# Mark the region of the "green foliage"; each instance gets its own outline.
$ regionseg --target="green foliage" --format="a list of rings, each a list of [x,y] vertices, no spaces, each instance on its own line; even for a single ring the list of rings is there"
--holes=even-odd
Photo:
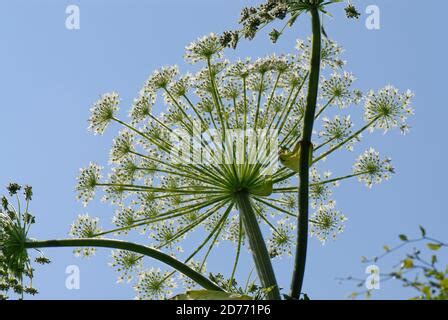
[[[430,250],[437,251],[443,246],[441,244],[429,243],[428,242],[427,246]]]
[[[325,15],[332,16],[327,10],[327,6],[332,4],[346,2],[343,0],[331,0],[327,1],[323,0],[268,0],[256,7],[245,7],[241,12],[240,18],[241,30],[229,31],[224,32],[220,39],[222,47],[227,47],[236,48],[238,41],[242,38],[252,40],[260,30],[277,20],[286,20],[283,27],[279,30],[274,28],[269,32],[269,36],[272,42],[276,43],[287,27],[292,27],[300,15],[316,9]],[[345,9],[346,16],[350,19],[358,19],[360,14],[354,5],[349,3]],[[323,34],[326,36],[324,29],[322,28]]]
[[[226,289],[228,293],[235,294],[236,296],[247,297],[253,297],[250,299],[257,300],[261,300],[265,298],[268,293],[272,291],[273,288],[263,288],[256,284],[256,282],[251,280],[251,276],[250,274],[244,286],[240,286],[235,279],[228,279],[224,277],[221,273],[214,274],[210,273],[209,278],[214,282],[221,287]]]
[[[382,259],[399,250],[413,244],[415,247],[402,258],[395,269],[381,275],[381,282],[393,280],[398,281],[403,287],[414,289],[418,294],[411,297],[412,300],[448,300],[448,264],[442,265],[439,261],[439,257],[434,252],[443,249],[448,249],[448,244],[436,239],[427,236],[426,230],[420,226],[421,238],[409,239],[404,235],[399,236],[403,243],[392,248],[388,246],[384,246],[385,251],[382,255],[369,259],[364,259],[363,263],[368,263],[377,262]],[[351,296],[356,297],[363,293],[369,298],[373,294],[373,290],[367,290],[363,292],[354,292]],[[349,280],[357,282],[359,287],[364,286],[364,279],[358,279],[351,277],[343,280]],[[447,252],[440,252],[440,255],[446,255]],[[425,248],[430,250],[423,251]]]
[[[32,199],[33,194],[31,186],[22,186],[16,183],[12,183],[7,186],[9,196],[16,199],[15,205],[4,195],[1,200],[0,217],[0,300],[7,299],[12,295],[16,295],[20,298],[23,298],[25,294],[34,295],[38,293],[32,284],[34,270],[31,264],[30,258],[25,248],[25,244],[31,225],[35,223],[35,218],[29,211],[29,204]],[[39,264],[46,264],[51,263],[49,259],[43,256],[39,256],[34,261]],[[20,198],[20,191],[23,189],[24,206]]]
[[[346,14],[347,18],[352,19],[359,19],[360,15],[361,15],[357,10],[352,4],[349,4],[345,9]]]

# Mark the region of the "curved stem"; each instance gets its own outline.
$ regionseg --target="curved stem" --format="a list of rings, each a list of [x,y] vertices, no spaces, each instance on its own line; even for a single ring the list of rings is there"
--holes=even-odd
[[[106,239],[64,239],[60,240],[32,241],[27,241],[25,244],[25,248],[29,249],[34,248],[65,247],[99,247],[117,249],[129,251],[141,254],[155,259],[166,264],[171,267],[177,270],[194,281],[199,285],[208,290],[222,291],[224,290],[207,278],[198,272],[194,270],[185,264],[169,255],[155,249],[133,243],[116,240]]]
[[[312,152],[312,144],[311,140],[315,117],[319,82],[321,51],[321,25],[319,13],[317,7],[312,7],[310,11],[312,18],[312,30],[313,34],[312,43],[312,51],[310,65],[310,71],[308,91],[307,104],[305,112],[304,123],[301,145],[301,153],[299,163],[299,190],[298,194],[299,200],[299,207],[298,228],[297,241],[293,274],[291,284],[290,297],[299,299],[301,293],[304,277],[307,251],[308,231],[309,199],[309,181],[310,155]]]
[[[247,236],[257,272],[261,283],[262,287],[269,288],[269,292],[267,294],[268,299],[273,300],[279,300],[281,299],[279,290],[269,254],[254,210],[252,206],[248,191],[240,191],[235,194],[235,201],[238,206],[242,220],[245,232]]]

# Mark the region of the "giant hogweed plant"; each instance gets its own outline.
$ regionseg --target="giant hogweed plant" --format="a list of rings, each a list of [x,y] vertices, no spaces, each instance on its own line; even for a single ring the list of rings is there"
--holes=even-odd
[[[297,41],[297,52],[287,55],[272,55],[264,58],[239,60],[232,63],[224,58],[224,48],[228,45],[236,46],[241,31],[227,32],[220,36],[213,34],[201,38],[187,46],[185,57],[188,62],[198,65],[198,71],[180,75],[177,66],[164,67],[151,74],[129,109],[129,121],[119,117],[119,96],[116,92],[106,93],[92,106],[89,127],[95,134],[103,134],[112,124],[121,128],[110,152],[110,168],[105,179],[102,167],[93,162],[80,171],[77,187],[78,197],[86,205],[100,189],[105,199],[117,207],[112,220],[114,227],[107,230],[100,225],[99,218],[81,214],[70,229],[71,239],[43,241],[29,240],[21,216],[8,200],[4,198],[0,245],[5,273],[11,274],[14,279],[21,279],[30,264],[27,250],[48,247],[76,247],[75,252],[83,256],[91,256],[98,247],[113,248],[111,265],[119,272],[119,280],[133,281],[139,299],[157,299],[169,297],[177,281],[187,289],[199,286],[209,291],[222,291],[230,299],[234,293],[241,298],[259,288],[257,296],[270,299],[299,298],[305,268],[306,244],[309,234],[324,242],[343,231],[346,218],[336,208],[331,191],[341,181],[355,178],[369,186],[389,178],[394,171],[389,158],[383,158],[372,148],[360,153],[348,173],[332,177],[323,160],[345,149],[352,150],[365,131],[399,129],[407,131],[406,119],[411,113],[411,91],[402,93],[390,86],[365,94],[353,88],[354,76],[343,69],[342,48],[333,41],[323,37],[318,13],[328,3],[307,1],[294,1],[303,4],[303,11],[309,11],[312,17],[313,37],[307,41]],[[237,247],[228,277],[217,275],[206,276],[206,262],[220,241],[230,241]],[[272,259],[291,254],[295,251],[296,257],[291,292],[281,292],[272,265]],[[236,285],[235,276],[244,247],[251,252],[258,279],[257,285],[244,290]],[[350,107],[363,103],[365,117],[355,126],[349,114]],[[184,252],[181,245],[195,232],[200,240],[191,252]],[[172,269],[165,272],[148,267],[147,257],[157,259]],[[280,4],[284,10],[280,18],[292,12],[284,1],[269,1],[269,10],[276,10]],[[132,232],[143,235],[142,245],[123,240]],[[251,15],[259,15],[259,9],[247,9]],[[309,202],[314,212],[308,217]],[[156,113],[156,106],[164,111]]]
[[[309,79],[303,123],[302,134],[299,146],[301,151],[298,159],[299,179],[298,196],[299,212],[297,224],[297,240],[295,254],[294,269],[291,282],[290,297],[296,297],[300,295],[302,289],[306,263],[309,223],[310,177],[310,169],[315,163],[341,147],[344,143],[338,144],[314,159],[313,131],[316,120],[325,108],[318,109],[319,84],[321,68],[325,66],[325,59],[333,53],[326,50],[324,37],[328,37],[322,23],[321,15],[330,15],[326,6],[345,1],[341,0],[269,0],[257,7],[250,7],[242,9],[240,22],[243,26],[241,30],[225,32],[221,38],[224,46],[236,47],[241,36],[250,40],[254,38],[259,31],[276,20],[287,20],[280,32],[274,28],[269,34],[271,40],[275,43],[287,27],[293,26],[298,17],[306,12],[311,18],[312,37],[310,38],[309,65]],[[389,86],[377,93],[369,92],[365,106],[367,124],[358,131],[360,134],[367,129],[383,128],[386,132],[391,127],[400,127],[403,133],[409,129],[405,121],[408,115],[413,113],[412,109],[408,106],[413,94],[409,91],[400,96],[394,87]],[[358,19],[360,14],[350,0],[349,0],[345,10],[348,19]],[[337,61],[340,66],[341,61]]]

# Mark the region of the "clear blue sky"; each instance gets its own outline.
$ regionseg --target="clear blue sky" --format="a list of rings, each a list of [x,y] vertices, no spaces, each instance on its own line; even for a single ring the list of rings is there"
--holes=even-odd
[[[119,91],[124,105],[129,105],[146,78],[154,69],[167,64],[179,64],[184,71],[188,70],[182,59],[185,45],[199,36],[235,27],[241,7],[260,1],[198,0],[25,0],[0,0],[0,185],[5,186],[10,180],[33,185],[35,193],[33,211],[39,221],[33,229],[33,237],[42,239],[64,237],[71,223],[78,214],[85,212],[110,219],[114,207],[97,202],[85,209],[75,199],[75,180],[78,170],[93,160],[106,165],[114,131],[102,137],[95,137],[86,131],[89,108],[101,93],[113,90]],[[424,225],[432,236],[447,239],[446,185],[447,175],[446,120],[448,116],[446,101],[447,50],[445,21],[448,3],[440,0],[426,1],[424,10],[412,0],[375,0],[381,11],[381,29],[376,31],[366,30],[363,20],[356,22],[344,20],[341,6],[333,6],[334,19],[325,19],[327,33],[346,48],[347,68],[358,77],[357,86],[364,90],[392,84],[402,89],[412,89],[417,94],[414,103],[417,115],[411,120],[412,130],[405,138],[394,132],[385,137],[378,133],[368,137],[369,145],[392,157],[398,172],[391,181],[369,190],[356,183],[346,183],[335,192],[338,206],[349,218],[346,231],[338,240],[323,247],[315,239],[311,242],[304,290],[314,299],[344,299],[355,287],[351,284],[340,285],[334,278],[350,275],[364,275],[364,268],[359,257],[379,254],[383,245],[396,243],[398,234],[418,235],[418,224]],[[86,299],[127,299],[135,297],[130,286],[115,284],[116,275],[107,265],[110,253],[106,250],[89,260],[77,259],[66,249],[45,250],[53,261],[52,265],[38,269],[35,282],[41,293],[39,298]],[[228,56],[261,56],[273,52],[292,52],[296,38],[305,38],[309,35],[308,18],[302,17],[299,23],[274,47],[264,35],[249,43],[243,42],[238,51]],[[81,30],[71,32],[65,28],[65,7],[70,4],[78,4],[81,11]],[[65,287],[65,267],[72,264],[79,265],[81,272],[81,289],[69,291]],[[409,298],[413,292],[403,291],[397,284],[389,283],[376,292],[375,298]],[[284,259],[275,264],[283,287],[288,286],[292,260]],[[232,248],[223,244],[209,265],[212,269],[227,260]],[[333,171],[352,166],[342,160]],[[360,0],[362,11],[369,4]],[[385,269],[391,265],[379,263]]]

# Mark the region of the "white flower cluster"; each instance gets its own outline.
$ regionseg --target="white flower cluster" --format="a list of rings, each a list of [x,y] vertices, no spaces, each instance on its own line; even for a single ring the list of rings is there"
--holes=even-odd
[[[365,112],[365,121],[369,123],[371,122],[375,123],[369,128],[372,132],[375,128],[387,131],[395,127],[399,127],[403,134],[405,133],[410,129],[406,121],[411,114],[412,116],[414,112],[410,105],[411,101],[414,96],[414,94],[409,90],[402,94],[395,88],[391,86],[387,86],[376,93],[374,91],[370,91],[366,97]]]
[[[102,180],[101,167],[94,163],[81,170],[77,187],[78,197],[85,204],[94,198],[96,189],[104,190],[103,200],[118,206],[113,222],[115,229],[102,233],[133,237],[134,230],[140,232],[152,247],[180,256],[183,251],[182,242],[189,236],[198,240],[197,248],[193,249],[188,261],[200,261],[203,266],[215,247],[222,241],[231,241],[239,254],[247,245],[246,235],[234,196],[239,192],[247,192],[258,220],[271,234],[268,244],[271,257],[288,256],[296,241],[295,222],[297,218],[297,183],[295,166],[278,166],[278,150],[265,157],[260,157],[264,140],[274,138],[284,154],[288,155],[300,145],[307,102],[307,86],[309,74],[310,41],[298,43],[299,52],[294,55],[271,55],[264,58],[237,60],[234,64],[224,58],[219,37],[212,34],[187,45],[185,58],[190,63],[202,62],[197,73],[180,75],[177,66],[167,66],[151,74],[131,106],[128,123],[115,117],[119,101],[117,93],[107,94],[92,107],[90,127],[95,133],[103,133],[111,120],[123,127],[114,140],[110,155],[110,168],[107,179]],[[342,48],[332,41],[324,38],[322,49],[322,74],[313,141],[312,168],[310,172],[310,201],[315,213],[310,219],[311,234],[323,242],[343,231],[346,218],[336,210],[332,189],[345,179],[357,178],[368,186],[386,179],[394,172],[389,159],[382,160],[373,149],[361,155],[349,175],[331,175],[319,162],[344,148],[352,151],[366,130],[399,128],[407,130],[407,118],[412,112],[410,105],[412,93],[401,94],[391,86],[363,97],[362,92],[353,88],[354,76],[342,69],[346,63],[341,59]],[[165,298],[172,287],[173,278],[158,270],[145,271],[144,262],[131,255],[118,251],[113,257],[113,266],[119,271],[121,280],[135,278],[139,274],[136,287],[138,298]],[[237,148],[227,141],[229,132],[239,130],[256,131],[261,129],[274,130],[277,134],[266,135],[258,142],[243,140],[242,147]],[[364,114],[365,125],[358,126],[346,112],[361,101],[365,101]],[[98,232],[97,220],[85,217],[76,223],[79,227],[72,232],[79,235],[81,230],[92,229],[91,235]],[[189,143],[188,148],[178,148],[184,140]],[[265,169],[272,166],[272,170],[267,176]],[[292,154],[291,159],[297,159],[297,154]],[[227,156],[232,161],[221,161]],[[164,110],[157,115],[154,110]]]
[[[319,136],[328,143],[326,144],[331,147],[336,145],[342,142],[351,136],[353,132],[353,128],[354,124],[351,120],[350,114],[344,117],[336,116],[332,119],[325,117],[321,120],[323,120],[322,130],[319,132]],[[352,151],[355,143],[360,140],[360,137],[356,137],[346,142],[345,146],[348,150]]]
[[[195,63],[199,61],[206,61],[211,59],[216,56],[220,57],[223,49],[221,44],[219,40],[219,36],[213,33],[210,34],[210,35],[197,39],[197,41],[193,42],[186,47],[185,59],[191,63]]]
[[[141,300],[161,300],[165,299],[171,295],[173,290],[176,286],[174,281],[171,276],[168,272],[163,272],[158,269],[151,269],[140,273],[138,279],[138,283],[134,286],[137,294],[136,299]]]
[[[324,244],[329,239],[336,239],[337,235],[343,232],[345,227],[345,223],[347,218],[335,209],[335,201],[330,201],[329,203],[320,205],[310,219],[311,223],[311,227],[310,234],[314,236],[318,239]]]
[[[122,250],[112,250],[112,262],[108,263],[112,267],[119,273],[118,282],[122,282],[124,281],[128,282],[132,281],[134,273],[143,267],[142,259],[143,261],[143,256],[133,252]]]
[[[341,108],[345,108],[351,103],[352,103],[355,96],[351,89],[351,86],[355,79],[353,75],[347,72],[342,73],[344,74],[335,73],[328,79],[324,79],[322,83],[322,94],[323,98],[335,103],[335,104]]]
[[[293,223],[285,219],[280,219],[277,223],[276,229],[272,231],[272,235],[268,240],[268,247],[272,258],[276,257],[280,257],[285,255],[292,256],[292,248],[294,244],[295,238],[296,222],[294,221]]]
[[[313,167],[310,172],[310,191],[309,191],[312,207],[315,208],[320,204],[325,203],[329,200],[333,192],[331,189],[329,184],[324,184],[321,176],[315,167]],[[328,180],[332,174],[328,171],[323,173],[323,180]]]
[[[95,103],[91,109],[91,116],[89,120],[89,129],[96,134],[103,134],[109,123],[113,120],[114,116],[117,111],[119,107],[119,95],[115,92],[105,94]]]
[[[321,57],[321,64],[323,68],[329,67],[336,70],[342,68],[346,62],[339,57],[343,53],[343,49],[335,42],[325,37],[322,42]],[[308,38],[306,42],[298,39],[296,46],[297,50],[299,50],[301,54],[302,60],[306,62],[310,60],[312,43],[312,39]]]
[[[354,174],[359,174],[358,180],[365,183],[367,187],[371,188],[374,183],[379,183],[384,180],[388,180],[393,172],[394,174],[394,169],[391,163],[391,159],[389,158],[381,159],[379,153],[372,148],[371,148],[358,157],[356,162],[353,167]]]
[[[79,215],[77,219],[71,226],[69,234],[71,236],[74,238],[97,238],[102,231],[102,230],[99,226],[99,218],[92,217],[87,214],[82,214],[84,215]],[[75,248],[74,253],[78,256],[89,257],[95,254],[97,248]]]
[[[101,177],[101,171],[103,168],[95,163],[91,162],[87,168],[80,169],[80,173],[77,179],[77,185],[76,190],[78,193],[78,199],[83,201],[83,205],[87,205],[88,202],[92,200],[95,194],[95,189],[100,181]]]

